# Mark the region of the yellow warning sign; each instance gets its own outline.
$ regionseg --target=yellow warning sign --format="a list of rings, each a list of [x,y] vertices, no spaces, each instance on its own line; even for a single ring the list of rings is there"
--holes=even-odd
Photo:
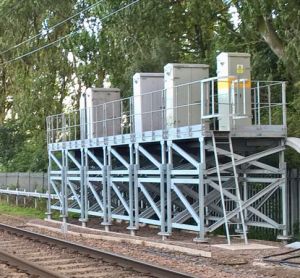
[[[243,74],[244,72],[244,65],[240,64],[237,64],[237,66],[236,70],[237,74]]]

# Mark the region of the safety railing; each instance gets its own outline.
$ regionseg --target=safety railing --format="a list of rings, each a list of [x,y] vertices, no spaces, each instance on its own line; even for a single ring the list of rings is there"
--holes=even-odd
[[[250,118],[249,122],[255,125],[272,125],[277,124],[286,125],[285,86],[284,82],[251,81],[229,77],[219,78],[214,77],[159,90],[105,103],[100,105],[70,112],[47,117],[47,136],[48,144],[67,141],[71,141],[128,134],[140,134],[144,132],[204,124],[210,129],[217,130],[219,118],[224,117],[233,122],[245,118]]]
[[[255,125],[282,125],[286,126],[286,82],[278,81],[252,81],[251,91],[252,115],[253,115],[252,122]]]

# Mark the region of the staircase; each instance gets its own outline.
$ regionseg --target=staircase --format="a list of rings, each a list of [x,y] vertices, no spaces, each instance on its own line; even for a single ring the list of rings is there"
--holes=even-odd
[[[234,225],[240,224],[242,227],[242,231],[245,244],[248,244],[245,222],[242,207],[242,202],[240,194],[238,178],[236,167],[231,136],[229,131],[213,131],[212,136],[213,149],[215,160],[219,189],[220,189],[221,203],[224,218],[227,241],[230,246],[231,242],[231,237],[234,235],[230,235],[229,225],[233,224]],[[224,184],[222,182],[220,166],[219,160],[218,149],[219,145],[224,146],[228,145],[231,156],[232,171],[234,182],[232,187],[228,188],[228,187],[224,188]],[[233,217],[228,217],[228,213],[232,212],[227,210],[226,201],[229,201],[235,203],[235,208],[234,209],[238,208],[238,212],[236,215],[238,216],[240,223],[229,221]],[[230,194],[227,194],[228,190],[230,190]]]

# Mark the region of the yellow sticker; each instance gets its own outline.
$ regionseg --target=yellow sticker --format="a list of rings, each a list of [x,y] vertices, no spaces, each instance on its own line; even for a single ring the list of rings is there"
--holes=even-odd
[[[237,64],[237,66],[236,70],[237,74],[243,74],[244,72],[244,65],[240,64]]]

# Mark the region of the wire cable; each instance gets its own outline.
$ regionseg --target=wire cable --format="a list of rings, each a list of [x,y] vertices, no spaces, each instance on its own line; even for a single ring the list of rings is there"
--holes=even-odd
[[[37,52],[41,50],[49,47],[69,37],[70,37],[78,32],[78,30],[70,33],[52,42],[33,50],[22,55],[5,62],[1,63],[0,66],[6,65],[7,64],[21,59],[32,54]],[[126,9],[135,4],[139,2],[141,0],[136,0],[118,9],[99,19],[101,22],[114,15],[120,12],[121,11]]]
[[[87,11],[98,5],[104,1],[105,0],[101,0],[97,2],[80,11],[73,15],[58,23],[48,28],[47,33],[52,31],[59,26],[65,23],[74,18],[82,13]],[[24,41],[9,48],[8,49],[1,52],[0,51],[0,55],[2,55],[14,49],[18,48],[18,47],[31,41],[44,34],[45,31],[41,31],[41,32],[31,37],[30,37]]]

